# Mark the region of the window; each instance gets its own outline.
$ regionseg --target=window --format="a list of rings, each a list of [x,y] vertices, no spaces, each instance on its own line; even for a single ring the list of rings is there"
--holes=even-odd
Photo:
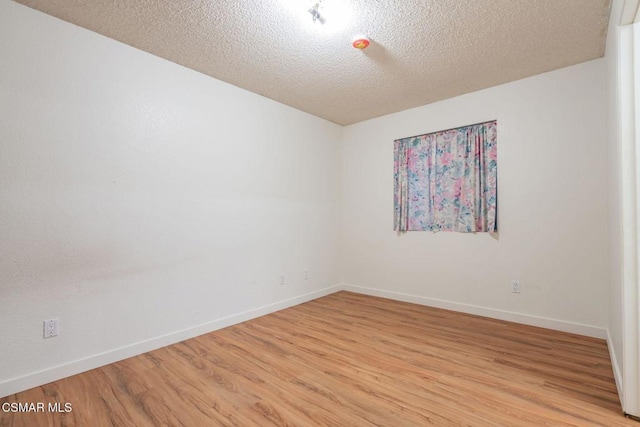
[[[399,232],[423,230],[469,232],[497,232],[497,121],[492,121],[423,135],[395,140],[394,145],[394,230]]]

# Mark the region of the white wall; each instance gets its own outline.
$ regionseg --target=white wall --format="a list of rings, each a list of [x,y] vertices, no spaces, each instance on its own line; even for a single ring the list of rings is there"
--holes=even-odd
[[[341,172],[340,127],[6,0],[0,3],[0,396],[70,373],[220,326],[228,315],[236,320],[317,296],[340,281],[337,255]],[[42,339],[42,320],[59,316],[62,335],[53,339]],[[48,371],[53,367],[105,353],[100,357]],[[279,273],[286,273],[287,284],[279,286]],[[311,280],[302,280],[305,268],[311,270]]]
[[[371,288],[368,292],[603,337],[607,322],[608,281],[607,138],[605,117],[607,113],[606,80],[606,62],[601,59],[350,126],[344,129],[343,249],[345,282],[358,287]],[[415,232],[399,236],[393,231],[393,139],[484,121],[498,119],[498,141],[499,235]],[[519,279],[522,284],[522,294],[510,293],[510,279]]]
[[[619,392],[622,391],[623,346],[622,287],[622,204],[621,191],[622,187],[621,176],[621,150],[619,132],[618,94],[619,90],[618,73],[619,25],[623,0],[613,0],[608,31],[605,58],[607,65],[607,74],[608,112],[607,117],[608,131],[607,135],[608,157],[608,189],[607,187],[609,214],[609,276],[610,290],[608,328],[609,333],[608,340],[614,371]]]

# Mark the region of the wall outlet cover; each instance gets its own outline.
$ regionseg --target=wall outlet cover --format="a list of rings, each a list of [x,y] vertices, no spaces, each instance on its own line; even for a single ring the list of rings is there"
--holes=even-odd
[[[59,332],[59,318],[56,318],[52,319],[44,320],[43,325],[44,327],[43,338],[49,338],[53,337],[58,336]]]

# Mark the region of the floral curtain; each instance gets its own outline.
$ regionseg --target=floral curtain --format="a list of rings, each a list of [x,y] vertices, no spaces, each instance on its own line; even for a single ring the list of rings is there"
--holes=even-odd
[[[401,232],[419,230],[468,232],[497,232],[497,121],[483,123],[429,134],[396,140],[394,144],[394,230]]]

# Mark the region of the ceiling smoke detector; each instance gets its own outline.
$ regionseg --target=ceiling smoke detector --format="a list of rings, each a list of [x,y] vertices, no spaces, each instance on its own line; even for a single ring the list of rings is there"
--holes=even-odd
[[[370,43],[370,41],[368,37],[364,35],[358,35],[354,37],[352,44],[353,47],[360,50],[364,49],[368,47]]]
[[[321,22],[319,23],[324,24],[326,20],[321,14],[319,10],[321,6],[321,1],[319,1],[313,5],[308,11],[312,16],[313,23],[317,22]]]

